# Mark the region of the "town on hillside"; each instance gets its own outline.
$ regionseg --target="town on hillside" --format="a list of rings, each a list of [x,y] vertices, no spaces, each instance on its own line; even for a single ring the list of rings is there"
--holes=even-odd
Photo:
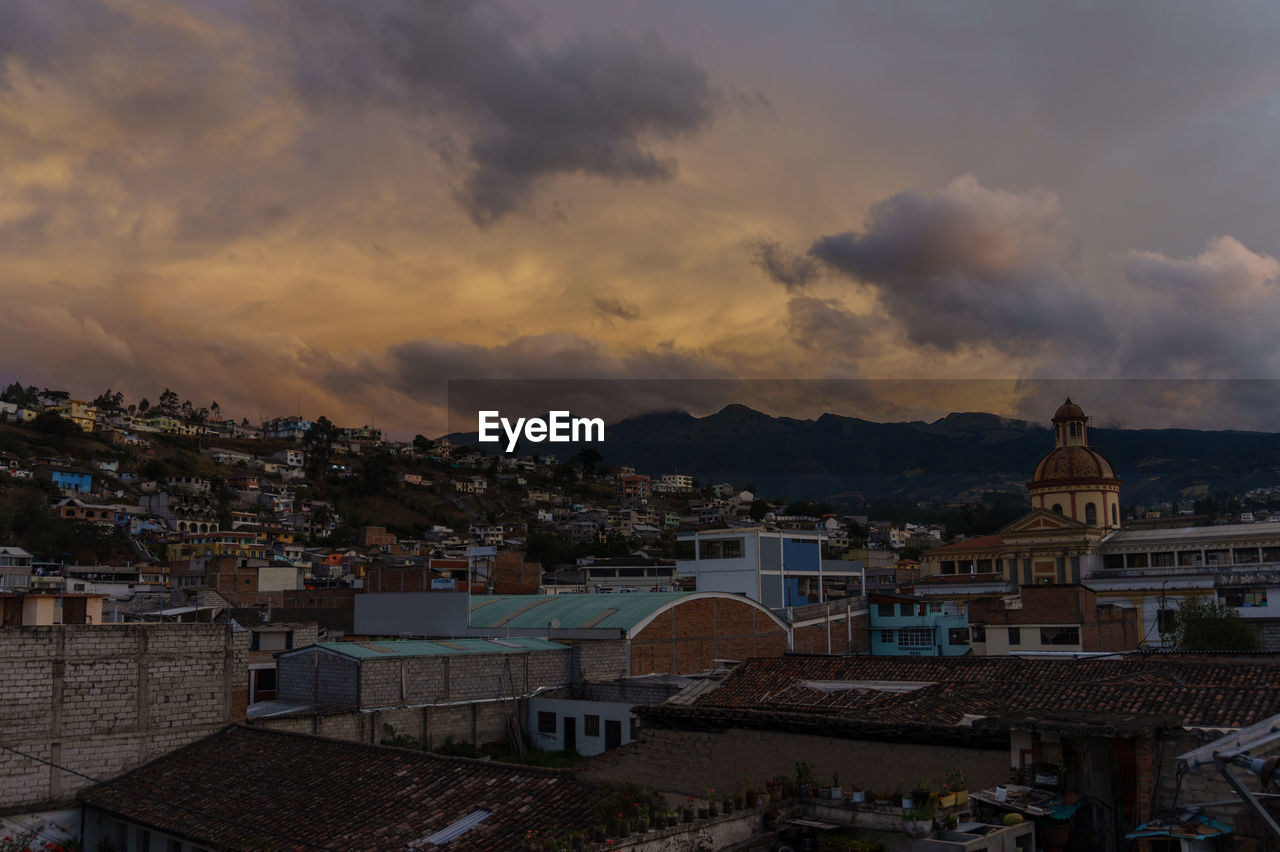
[[[952,506],[869,502],[866,514],[839,514],[809,494],[769,500],[749,482],[700,483],[687,473],[612,465],[590,447],[568,457],[495,454],[441,439],[388,440],[379,429],[288,415],[254,425],[164,391],[154,403],[109,390],[90,401],[14,382],[0,394],[0,816],[1,848],[116,850],[736,849],[1032,850],[1274,848],[1280,693],[1280,523],[1270,522],[1267,493],[1224,495],[1188,506],[1134,507],[1082,407],[1068,398],[1052,414],[1052,434],[1017,506],[974,499]]]

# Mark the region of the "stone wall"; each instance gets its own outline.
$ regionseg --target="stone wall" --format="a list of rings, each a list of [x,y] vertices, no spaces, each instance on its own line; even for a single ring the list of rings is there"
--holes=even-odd
[[[248,633],[235,633],[226,625],[184,624],[129,624],[5,628],[0,631],[0,742],[40,759],[34,760],[0,749],[0,810],[46,807],[66,803],[91,781],[40,762],[47,761],[97,779],[109,778],[213,732],[229,723],[243,720],[247,698]]]
[[[796,761],[811,763],[818,783],[829,784],[833,772],[838,772],[843,786],[856,783],[868,788],[891,790],[901,781],[908,785],[958,766],[967,774],[972,790],[1008,782],[1009,749],[962,748],[953,746],[867,741],[758,730],[695,731],[641,727],[637,742],[595,759],[581,775],[590,780],[631,781],[668,792],[701,796],[709,789],[735,791],[750,777],[757,786],[778,775],[794,777]]]

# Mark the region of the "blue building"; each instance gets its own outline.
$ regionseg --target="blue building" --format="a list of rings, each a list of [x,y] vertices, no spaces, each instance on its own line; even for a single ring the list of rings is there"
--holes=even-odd
[[[47,467],[45,470],[53,484],[59,488],[79,493],[89,493],[92,489],[92,477],[90,473],[72,470],[67,468],[53,467]]]
[[[932,601],[907,595],[873,594],[869,596],[869,618],[872,654],[890,656],[957,656],[969,653],[969,632],[968,615],[963,606],[950,602]]]
[[[678,540],[693,542],[693,560],[677,560],[677,575],[696,577],[697,591],[718,591],[744,595],[771,608],[794,607],[823,602],[826,597],[821,547],[827,536],[823,532],[769,529],[757,526],[750,527],[704,530],[677,536]]]

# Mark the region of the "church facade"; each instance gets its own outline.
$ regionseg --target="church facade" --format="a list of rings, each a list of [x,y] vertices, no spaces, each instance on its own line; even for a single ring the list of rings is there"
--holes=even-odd
[[[957,601],[1017,594],[1022,587],[1050,584],[1084,584],[1097,595],[1097,602],[1139,610],[1140,646],[1165,645],[1162,633],[1168,614],[1187,596],[1209,596],[1224,601],[1257,626],[1264,650],[1280,650],[1280,523],[1238,524],[1154,530],[1122,530],[1120,504],[1121,482],[1108,460],[1088,443],[1088,416],[1069,397],[1053,416],[1054,447],[1040,460],[1027,486],[1033,509],[993,534],[962,541],[931,550],[922,557],[917,595]]]

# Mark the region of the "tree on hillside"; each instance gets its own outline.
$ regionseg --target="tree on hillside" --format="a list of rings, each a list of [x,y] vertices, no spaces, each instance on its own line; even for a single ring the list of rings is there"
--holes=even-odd
[[[430,454],[434,448],[434,442],[419,433],[413,439],[412,443],[416,451],[426,455]]]
[[[180,408],[180,400],[177,393],[166,387],[162,393],[157,404],[155,406],[155,411],[160,414],[170,416],[177,416]]]
[[[1254,651],[1259,649],[1259,639],[1256,630],[1243,619],[1234,608],[1220,600],[1206,597],[1194,596],[1182,600],[1172,616],[1170,631],[1165,636],[1172,640],[1177,650],[1191,652],[1228,651]]]
[[[38,396],[43,403],[47,405],[55,405],[64,403],[68,401],[70,397],[69,391],[56,390],[45,388],[40,391]]]
[[[302,443],[306,455],[305,466],[309,476],[314,479],[322,477],[329,471],[333,446],[338,436],[338,430],[328,418],[322,415],[317,419],[303,436]]]
[[[144,415],[151,407],[150,401],[144,396],[137,405],[137,412]]]
[[[34,430],[43,434],[58,437],[71,437],[83,434],[82,430],[72,421],[50,411],[43,411],[31,421],[31,426]]]
[[[40,398],[39,389],[33,385],[24,388],[20,383],[15,381],[6,387],[0,394],[0,401],[12,403],[21,407],[29,408],[39,404]]]
[[[596,467],[603,459],[602,455],[595,447],[584,447],[577,453],[576,457],[586,475],[590,476],[594,475]]]
[[[94,399],[92,404],[99,409],[105,411],[118,411],[123,410],[123,402],[124,396],[122,392],[113,392],[109,387],[106,391]]]
[[[749,515],[753,521],[761,521],[770,510],[769,504],[763,499],[757,498],[752,501],[749,511]]]

